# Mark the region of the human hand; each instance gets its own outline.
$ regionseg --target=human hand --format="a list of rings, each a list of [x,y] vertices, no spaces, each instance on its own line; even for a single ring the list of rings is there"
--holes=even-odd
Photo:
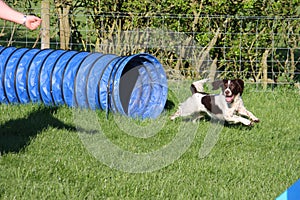
[[[26,21],[25,19],[24,24],[28,29],[33,30],[39,27],[41,23],[42,20],[38,17],[31,15],[27,15],[26,17]]]

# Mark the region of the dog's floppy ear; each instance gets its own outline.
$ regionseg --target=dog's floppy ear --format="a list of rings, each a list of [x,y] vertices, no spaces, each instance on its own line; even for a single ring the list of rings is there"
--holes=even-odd
[[[237,91],[240,93],[241,97],[244,89],[244,81],[241,79],[237,79],[235,80],[237,84]]]
[[[212,89],[215,90],[219,89],[221,86],[221,88],[224,87],[224,80],[218,80],[213,82],[212,83]]]

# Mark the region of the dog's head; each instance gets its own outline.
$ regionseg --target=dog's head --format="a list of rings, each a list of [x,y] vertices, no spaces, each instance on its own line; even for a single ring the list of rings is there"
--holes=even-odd
[[[216,81],[212,83],[213,87],[214,91],[215,90],[221,87],[222,89],[222,93],[225,97],[227,103],[232,103],[235,99],[236,96],[239,95],[241,96],[243,92],[244,88],[244,81],[240,79],[229,80],[225,79],[223,80]]]

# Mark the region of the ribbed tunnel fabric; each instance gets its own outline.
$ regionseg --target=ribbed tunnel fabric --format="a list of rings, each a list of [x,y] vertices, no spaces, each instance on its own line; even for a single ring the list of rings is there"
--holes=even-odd
[[[89,109],[100,109],[119,113],[136,118],[155,118],[159,116],[163,110],[167,99],[167,94],[168,88],[166,75],[163,67],[159,61],[152,55],[144,53],[127,56],[119,56],[112,54],[107,54],[73,51],[46,49],[35,49],[8,47],[4,47],[0,46],[0,103],[25,103],[32,102],[43,103],[50,106],[66,104],[71,107],[77,107]]]

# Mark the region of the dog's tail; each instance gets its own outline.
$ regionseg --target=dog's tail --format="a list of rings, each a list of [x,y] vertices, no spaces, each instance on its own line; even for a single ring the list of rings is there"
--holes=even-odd
[[[209,81],[208,77],[207,79],[203,79],[192,83],[190,89],[192,93],[192,94],[197,93],[205,93],[204,91],[204,87],[203,87],[205,83]]]

